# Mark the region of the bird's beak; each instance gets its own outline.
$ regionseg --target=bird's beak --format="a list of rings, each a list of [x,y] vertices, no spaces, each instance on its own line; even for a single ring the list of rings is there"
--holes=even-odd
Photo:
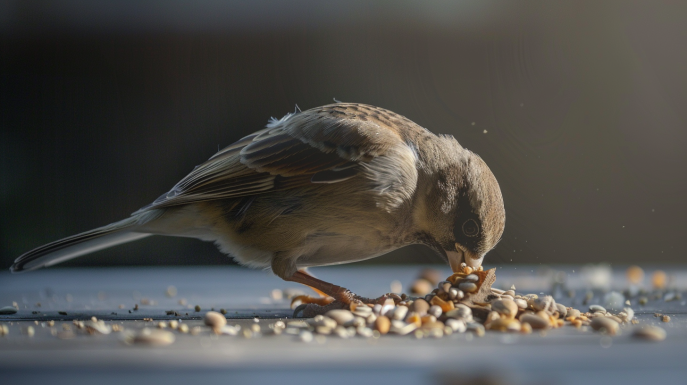
[[[463,250],[457,246],[456,251],[449,251],[445,250],[449,263],[454,273],[458,272],[462,272],[461,263],[466,263],[466,265],[475,268],[481,266],[482,261],[483,257],[474,256],[468,251]]]

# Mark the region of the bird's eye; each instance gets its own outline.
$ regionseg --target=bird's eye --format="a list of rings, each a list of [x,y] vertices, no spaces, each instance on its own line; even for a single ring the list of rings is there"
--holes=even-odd
[[[464,234],[469,237],[474,237],[478,235],[480,230],[479,231],[479,226],[474,219],[469,219],[463,223],[462,228]]]

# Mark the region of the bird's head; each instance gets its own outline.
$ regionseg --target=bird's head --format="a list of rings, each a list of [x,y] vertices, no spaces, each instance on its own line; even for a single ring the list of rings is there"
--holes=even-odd
[[[486,253],[495,247],[503,234],[505,223],[505,212],[502,194],[496,178],[483,160],[472,152],[461,148],[460,156],[446,163],[426,179],[423,197],[419,203],[420,209],[415,211],[415,220],[420,222],[424,237],[423,242],[444,256],[448,261],[455,273],[463,262],[468,266],[477,267],[481,265]]]

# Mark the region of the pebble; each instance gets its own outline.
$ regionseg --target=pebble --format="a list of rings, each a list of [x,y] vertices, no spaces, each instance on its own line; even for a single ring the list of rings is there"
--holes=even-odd
[[[173,333],[164,330],[144,328],[139,332],[133,335],[131,342],[139,344],[142,344],[154,346],[163,346],[171,344],[175,341],[175,337]]]
[[[17,313],[18,310],[15,307],[11,306],[7,306],[0,308],[0,315],[8,315]]]
[[[570,309],[567,313],[567,318],[571,317],[575,319],[579,318],[581,314],[581,312],[577,309]]]
[[[355,317],[352,312],[344,309],[337,309],[328,311],[325,315],[330,318],[336,321],[338,325],[347,326],[354,321]]]
[[[476,323],[471,323],[467,324],[467,330],[473,332],[476,336],[480,337],[484,336],[485,332],[485,329],[483,325]]]
[[[409,310],[417,313],[421,316],[427,314],[428,311],[430,307],[429,303],[426,300],[422,299],[417,299],[410,305]]]
[[[500,318],[495,320],[489,324],[489,330],[495,330],[505,332],[519,332],[521,329],[521,324],[518,320],[512,319]]]
[[[592,305],[589,307],[589,311],[592,313],[605,313],[607,312],[605,308],[599,305]]]
[[[380,304],[375,304],[372,309],[373,313],[377,315],[380,315],[382,307],[382,305]]]
[[[511,319],[515,318],[517,314],[519,306],[512,300],[508,299],[499,299],[501,300],[496,300],[491,303],[492,310]]]
[[[395,308],[395,304],[393,300],[394,299],[386,299],[384,302],[384,303],[380,312],[381,315],[387,315],[387,313],[391,311]]]
[[[556,308],[556,304],[554,299],[550,296],[543,296],[545,297],[537,298],[533,299],[531,305],[536,311],[546,311],[552,313]]]
[[[666,315],[663,315],[661,318],[662,322],[670,322],[671,319],[670,316]]]
[[[632,337],[640,339],[648,340],[653,341],[663,341],[666,337],[666,332],[662,327],[648,325],[641,328],[638,328],[633,331]]]
[[[465,292],[472,293],[476,291],[477,291],[478,288],[476,284],[471,282],[463,282],[458,285],[458,287],[459,289]]]
[[[619,327],[619,323],[612,319],[608,317],[597,317],[592,319],[590,325],[594,330],[599,331],[604,331],[610,335],[614,335],[618,333]]]
[[[225,316],[217,312],[213,311],[210,311],[205,314],[204,319],[204,324],[210,327],[217,334],[219,334],[221,330],[227,323]]]
[[[550,325],[548,320],[534,314],[523,314],[520,318],[520,322],[529,324],[533,329],[549,329]]]
[[[369,338],[373,337],[374,333],[374,331],[370,328],[366,327],[362,327],[356,329],[357,334],[365,338]]]
[[[479,281],[479,276],[475,274],[470,274],[463,278],[463,281],[472,282],[476,283],[477,282]]]
[[[438,290],[439,288],[439,293],[446,294],[448,294],[452,286],[451,282],[445,281],[441,281],[437,286]]]

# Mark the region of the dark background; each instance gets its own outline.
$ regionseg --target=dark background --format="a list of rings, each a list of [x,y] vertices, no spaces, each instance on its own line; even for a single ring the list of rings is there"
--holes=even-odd
[[[466,147],[481,155],[499,179],[505,199],[508,222],[503,240],[487,257],[486,264],[607,262],[616,263],[684,263],[682,244],[685,234],[687,179],[687,2],[576,2],[442,2],[380,1],[344,2],[116,1],[2,1],[0,5],[0,266],[8,267],[16,256],[41,244],[118,220],[155,199],[218,149],[265,125],[269,116],[280,117],[298,105],[304,110],[338,100],[373,104],[393,110],[436,132],[452,134]],[[200,264],[229,263],[212,245],[193,240],[153,237],[64,264]],[[430,251],[418,246],[407,248],[375,260],[379,262],[440,262]]]

